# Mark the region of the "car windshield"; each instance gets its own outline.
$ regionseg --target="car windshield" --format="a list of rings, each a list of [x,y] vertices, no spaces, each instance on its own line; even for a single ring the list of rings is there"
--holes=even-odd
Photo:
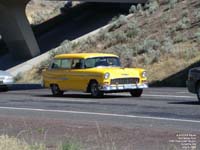
[[[120,61],[118,57],[96,57],[94,58],[89,58],[85,60],[85,68],[89,68],[100,67],[120,67],[121,65],[120,66]]]

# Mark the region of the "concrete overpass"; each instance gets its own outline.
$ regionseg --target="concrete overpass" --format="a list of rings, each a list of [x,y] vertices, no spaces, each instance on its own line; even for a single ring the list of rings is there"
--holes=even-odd
[[[0,18],[1,22],[0,27],[0,33],[3,37],[8,47],[15,58],[30,58],[36,56],[40,54],[40,50],[27,18],[25,13],[25,9],[27,4],[30,0],[0,0]],[[107,2],[126,3],[143,3],[147,0],[81,0],[79,1],[90,2]]]

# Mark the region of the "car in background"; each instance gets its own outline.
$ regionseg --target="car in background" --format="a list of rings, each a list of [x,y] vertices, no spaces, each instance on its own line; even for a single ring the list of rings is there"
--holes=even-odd
[[[5,71],[0,70],[0,90],[6,90],[13,85],[14,81],[14,77],[9,73]]]
[[[187,87],[189,91],[190,92],[198,95],[197,96],[197,97],[200,103],[200,67],[197,68],[193,68],[189,70],[188,76],[188,80],[186,81]]]
[[[104,95],[104,93],[129,92],[134,97],[139,97],[143,94],[143,89],[148,88],[147,79],[147,73],[144,69],[140,68],[125,68],[121,66],[120,60],[118,56],[112,54],[96,53],[79,53],[77,54],[63,54],[55,56],[47,70],[43,71],[42,75],[43,79],[42,84],[45,88],[51,88],[52,94],[56,96],[61,96],[66,91],[82,91],[87,93],[91,93],[92,97],[100,97]]]

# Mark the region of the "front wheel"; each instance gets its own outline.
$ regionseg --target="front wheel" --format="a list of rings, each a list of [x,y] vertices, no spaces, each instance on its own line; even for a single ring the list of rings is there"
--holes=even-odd
[[[8,86],[4,85],[5,86],[0,86],[0,91],[5,92],[9,90]]]
[[[131,90],[130,93],[132,97],[141,97],[142,93],[143,93],[143,89],[134,89],[136,90]]]
[[[55,84],[53,84],[52,86],[51,84],[51,89],[53,96],[62,96],[64,92],[60,90],[59,86]]]
[[[93,81],[90,85],[90,90],[92,97],[101,97],[105,94],[104,93],[100,91],[98,85],[99,87],[98,83]]]
[[[200,103],[200,82],[197,86],[196,93],[197,91],[197,97]]]

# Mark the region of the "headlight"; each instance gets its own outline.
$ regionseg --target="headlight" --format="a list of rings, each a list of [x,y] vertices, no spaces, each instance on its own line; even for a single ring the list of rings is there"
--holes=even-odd
[[[147,78],[147,72],[145,71],[142,72],[142,77],[145,78]]]
[[[105,73],[104,75],[104,79],[109,79],[110,75],[110,73]]]

